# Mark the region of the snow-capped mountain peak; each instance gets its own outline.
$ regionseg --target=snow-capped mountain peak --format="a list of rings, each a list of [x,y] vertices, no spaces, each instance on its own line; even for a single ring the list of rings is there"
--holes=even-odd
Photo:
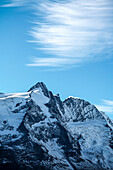
[[[38,82],[38,83],[31,87],[28,91],[28,92],[33,91],[37,89],[41,88],[43,93],[44,93],[45,96],[49,97],[49,92],[46,86],[43,82]]]
[[[0,169],[9,169],[7,168],[16,169],[16,168],[23,169],[44,169],[55,170],[60,169],[64,170],[79,169],[113,169],[113,126],[109,118],[103,112],[99,112],[96,107],[85,100],[73,97],[69,97],[62,102],[59,95],[53,95],[53,93],[46,88],[45,83],[39,82],[28,90],[28,92],[24,93],[0,94],[0,160]]]

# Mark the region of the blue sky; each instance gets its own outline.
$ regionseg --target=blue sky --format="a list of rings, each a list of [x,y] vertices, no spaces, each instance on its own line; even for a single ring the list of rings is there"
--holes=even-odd
[[[0,3],[0,92],[23,92],[28,90],[33,85],[39,81],[43,81],[52,92],[60,94],[62,100],[70,96],[80,97],[81,98],[87,100],[93,104],[97,105],[98,109],[105,111],[113,119],[113,51],[113,1],[109,0],[97,0],[93,2],[89,0],[81,0],[77,1],[71,0],[62,1],[56,0],[49,0],[43,1],[37,0],[12,0],[8,1],[2,0]]]

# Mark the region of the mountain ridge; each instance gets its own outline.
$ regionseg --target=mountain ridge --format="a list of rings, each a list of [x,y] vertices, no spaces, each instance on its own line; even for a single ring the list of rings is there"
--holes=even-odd
[[[65,169],[69,170],[74,169],[113,169],[113,126],[112,122],[105,113],[99,112],[97,108],[93,105],[86,101],[82,99],[71,97],[67,98],[62,102],[59,95],[53,95],[53,93],[47,89],[46,85],[42,82],[38,82],[38,83],[30,88],[27,93],[7,94],[0,94],[0,152],[3,154],[0,154],[0,168],[13,169],[17,168],[18,169],[56,169]]]

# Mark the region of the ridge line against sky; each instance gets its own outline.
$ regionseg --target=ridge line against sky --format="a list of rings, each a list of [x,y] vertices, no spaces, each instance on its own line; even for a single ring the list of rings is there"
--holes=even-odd
[[[86,0],[80,0],[56,1],[48,0],[44,1],[24,0],[13,0],[8,3],[3,5],[3,7],[17,7],[24,6],[29,7],[31,5],[32,11],[35,15],[35,19],[32,23],[32,30],[28,33],[33,37],[27,42],[35,43],[37,46],[37,50],[43,50],[47,55],[38,58],[37,56],[31,59],[30,63],[25,64],[28,66],[47,67],[69,67],[69,65],[73,67],[85,62],[89,62],[109,59],[113,57],[112,53],[113,51],[113,1],[109,0],[98,0],[94,1]],[[47,56],[50,55],[50,57]]]
[[[88,99],[92,103],[96,104],[97,108],[109,114],[109,115],[113,115],[113,109],[112,96],[110,90],[112,87],[112,74],[111,63],[113,60],[113,0],[97,0],[93,1],[89,0],[62,0],[64,1],[56,0],[7,0],[2,1],[2,7],[10,9],[21,9],[27,11],[29,11],[31,19],[27,18],[29,23],[28,33],[24,28],[27,39],[21,39],[27,41],[26,44],[30,44],[36,53],[32,54],[33,50],[29,50],[29,54],[26,54],[26,48],[24,53],[22,51],[22,55],[19,60],[19,55],[16,56],[16,60],[23,64],[22,68],[25,75],[19,74],[25,78],[28,77],[28,72],[31,76],[31,70],[33,71],[34,77],[28,80],[32,82],[37,81],[36,76],[43,81],[51,83],[50,79],[57,81],[52,77],[59,78],[61,72],[60,82],[63,83],[65,78],[67,84],[65,88],[70,85],[67,81],[71,81],[75,83],[71,88],[75,87],[75,91],[81,93],[81,99],[84,93],[87,100],[87,94],[84,92],[86,89],[87,93],[92,92],[94,97],[99,96],[98,101],[101,99],[109,99],[107,100],[102,100],[100,104],[97,104],[94,100],[92,96],[90,97],[92,101]],[[45,77],[46,71],[50,71],[48,76]],[[11,67],[11,73],[16,76],[13,72],[15,71]],[[74,67],[81,68],[74,72]],[[59,72],[58,77],[55,72],[55,77],[53,71]],[[20,20],[18,24],[23,24],[23,28],[25,25]],[[23,56],[25,62],[21,62],[21,60]],[[40,68],[41,71],[40,77],[38,73]],[[68,94],[63,86],[64,93]],[[100,71],[103,66],[105,71]],[[18,15],[23,11],[19,10],[18,13]],[[67,74],[68,70],[70,72],[67,78]],[[101,89],[103,89],[103,93],[107,93],[104,96]],[[70,94],[76,95],[74,91]],[[18,31],[23,31],[18,29],[16,33],[18,34]],[[89,88],[94,91],[89,92]],[[10,55],[15,55],[15,53],[11,53]],[[91,67],[89,67],[89,63],[91,63]],[[62,71],[66,72],[65,73],[61,73]],[[31,57],[27,56],[31,54]],[[107,66],[107,60],[109,63]],[[7,69],[10,69],[9,65]],[[24,47],[21,46],[22,50]],[[95,66],[92,64],[96,63]],[[94,66],[92,70],[92,65]],[[58,86],[58,83],[55,85]],[[10,45],[6,47],[10,47]],[[1,53],[1,55],[5,53]],[[12,61],[14,61],[14,57]],[[41,73],[44,71],[45,73]],[[49,74],[53,74],[52,76]],[[10,44],[10,37],[9,42]],[[19,67],[20,70],[20,64]]]

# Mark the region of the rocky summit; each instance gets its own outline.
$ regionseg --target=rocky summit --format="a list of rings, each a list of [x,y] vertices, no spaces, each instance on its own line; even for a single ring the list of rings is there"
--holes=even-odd
[[[105,113],[99,112],[97,108],[93,105],[86,101],[82,99],[71,97],[68,98],[63,101],[60,99],[59,95],[53,95],[42,82],[39,82],[28,90],[28,92],[24,93],[14,93],[12,94],[0,93],[0,170],[10,169],[13,170],[25,170],[67,170],[86,169],[90,170],[113,169],[113,124],[111,120],[107,117]]]

